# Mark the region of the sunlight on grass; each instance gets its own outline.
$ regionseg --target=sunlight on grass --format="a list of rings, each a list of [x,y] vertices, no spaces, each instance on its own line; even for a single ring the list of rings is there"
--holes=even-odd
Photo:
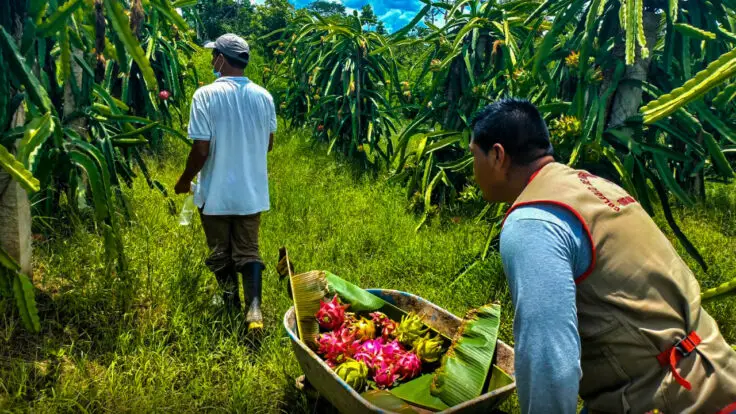
[[[52,238],[37,245],[36,284],[45,293],[39,301],[45,332],[34,338],[17,329],[4,340],[21,355],[0,354],[11,361],[10,366],[0,365],[0,408],[31,407],[37,411],[84,410],[140,411],[161,410],[187,411],[227,407],[232,410],[255,412],[308,412],[328,410],[326,402],[309,400],[294,387],[294,379],[301,374],[280,321],[290,304],[284,284],[280,284],[274,268],[279,246],[287,246],[298,271],[328,269],[361,286],[391,288],[414,292],[459,314],[492,298],[504,302],[507,317],[501,338],[511,342],[511,311],[499,259],[494,257],[458,278],[459,272],[473,262],[484,242],[487,229],[468,220],[457,224],[437,223],[416,233],[417,216],[407,212],[403,192],[375,180],[307,143],[304,137],[279,138],[270,159],[272,211],[264,215],[261,233],[261,250],[268,267],[264,275],[264,307],[267,330],[259,347],[250,343],[241,320],[224,317],[210,302],[217,284],[202,262],[208,252],[198,220],[190,227],[178,226],[178,217],[169,214],[162,196],[139,179],[126,194],[132,207],[132,223],[124,231],[125,247],[134,286],[124,287],[118,274],[105,272],[102,242],[80,225],[69,238]],[[163,157],[150,160],[153,174],[168,185],[174,184],[186,155],[176,145]],[[132,296],[132,306],[124,307],[126,295]],[[38,371],[39,360],[48,368]],[[184,197],[175,198],[180,207]]]
[[[38,299],[45,332],[32,337],[19,328],[9,307],[0,310],[0,410],[30,409],[42,412],[73,411],[178,411],[223,410],[245,412],[331,412],[327,401],[310,399],[294,387],[294,380],[301,374],[280,321],[291,302],[274,269],[279,246],[287,247],[298,271],[326,269],[364,287],[392,288],[416,293],[461,316],[468,309],[495,299],[504,305],[501,339],[512,343],[512,308],[498,255],[462,274],[482,249],[488,229],[465,218],[458,223],[439,218],[416,234],[418,217],[408,212],[404,192],[356,169],[349,162],[326,155],[323,147],[307,143],[304,135],[288,137],[278,136],[275,151],[269,156],[272,210],[262,218],[261,249],[267,268],[264,274],[265,336],[258,345],[246,334],[242,318],[228,318],[209,302],[217,290],[216,282],[203,263],[207,250],[198,219],[189,227],[178,226],[178,217],[169,214],[162,194],[148,189],[142,177],[125,193],[132,208],[132,223],[123,231],[130,278],[106,269],[101,239],[82,225],[56,229],[60,236],[36,243],[35,282],[42,293]],[[736,191],[732,187],[710,188],[707,208],[679,211],[678,220],[711,266],[710,272],[696,271],[704,286],[710,287],[736,277],[736,259],[727,247],[736,242]],[[173,142],[164,155],[150,160],[153,174],[172,187],[184,162],[185,151]],[[736,343],[736,315],[734,298],[706,306],[730,341]],[[503,407],[516,413],[515,397]],[[180,208],[184,198],[178,195],[175,200]]]

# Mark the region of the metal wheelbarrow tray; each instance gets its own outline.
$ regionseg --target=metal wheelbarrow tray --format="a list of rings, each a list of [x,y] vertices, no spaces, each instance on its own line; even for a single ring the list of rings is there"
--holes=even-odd
[[[375,413],[385,413],[386,411],[370,403],[335,374],[331,368],[312,350],[298,339],[295,314],[292,306],[284,316],[284,326],[291,340],[292,346],[298,362],[306,377],[316,390],[341,412],[352,414]],[[413,311],[422,317],[425,323],[451,339],[463,320],[451,313],[416,295],[394,290],[376,289],[366,289],[371,293],[407,312]],[[441,413],[484,413],[489,412],[515,391],[515,382],[443,411]],[[514,349],[498,339],[494,364],[513,377],[514,369]]]

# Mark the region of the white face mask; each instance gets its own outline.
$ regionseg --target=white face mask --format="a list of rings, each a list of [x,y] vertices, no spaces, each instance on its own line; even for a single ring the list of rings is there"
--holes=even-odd
[[[221,76],[221,69],[224,64],[224,58],[221,54],[216,60],[214,64],[213,72],[216,78],[220,78]],[[222,64],[221,64],[219,69],[217,69],[217,63],[219,59],[219,58],[223,58]]]

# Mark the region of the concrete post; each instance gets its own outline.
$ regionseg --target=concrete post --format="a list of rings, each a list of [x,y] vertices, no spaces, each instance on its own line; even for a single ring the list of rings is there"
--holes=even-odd
[[[12,179],[6,171],[0,168],[0,246],[21,265],[21,272],[32,278],[31,216],[30,205],[27,193],[19,184]],[[20,126],[25,123],[25,111],[21,104],[12,121],[12,127]]]

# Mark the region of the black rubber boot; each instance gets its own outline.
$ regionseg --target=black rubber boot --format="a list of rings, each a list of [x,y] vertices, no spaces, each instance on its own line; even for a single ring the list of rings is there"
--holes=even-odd
[[[235,270],[233,265],[229,265],[215,272],[215,274],[218,284],[223,291],[222,295],[225,308],[230,313],[241,310],[241,304],[238,289],[238,282],[237,273]]]
[[[251,262],[246,264],[240,269],[243,276],[244,291],[247,303],[246,320],[249,330],[258,329],[263,329],[263,320],[261,311],[262,277],[262,271],[264,267],[260,262]]]

